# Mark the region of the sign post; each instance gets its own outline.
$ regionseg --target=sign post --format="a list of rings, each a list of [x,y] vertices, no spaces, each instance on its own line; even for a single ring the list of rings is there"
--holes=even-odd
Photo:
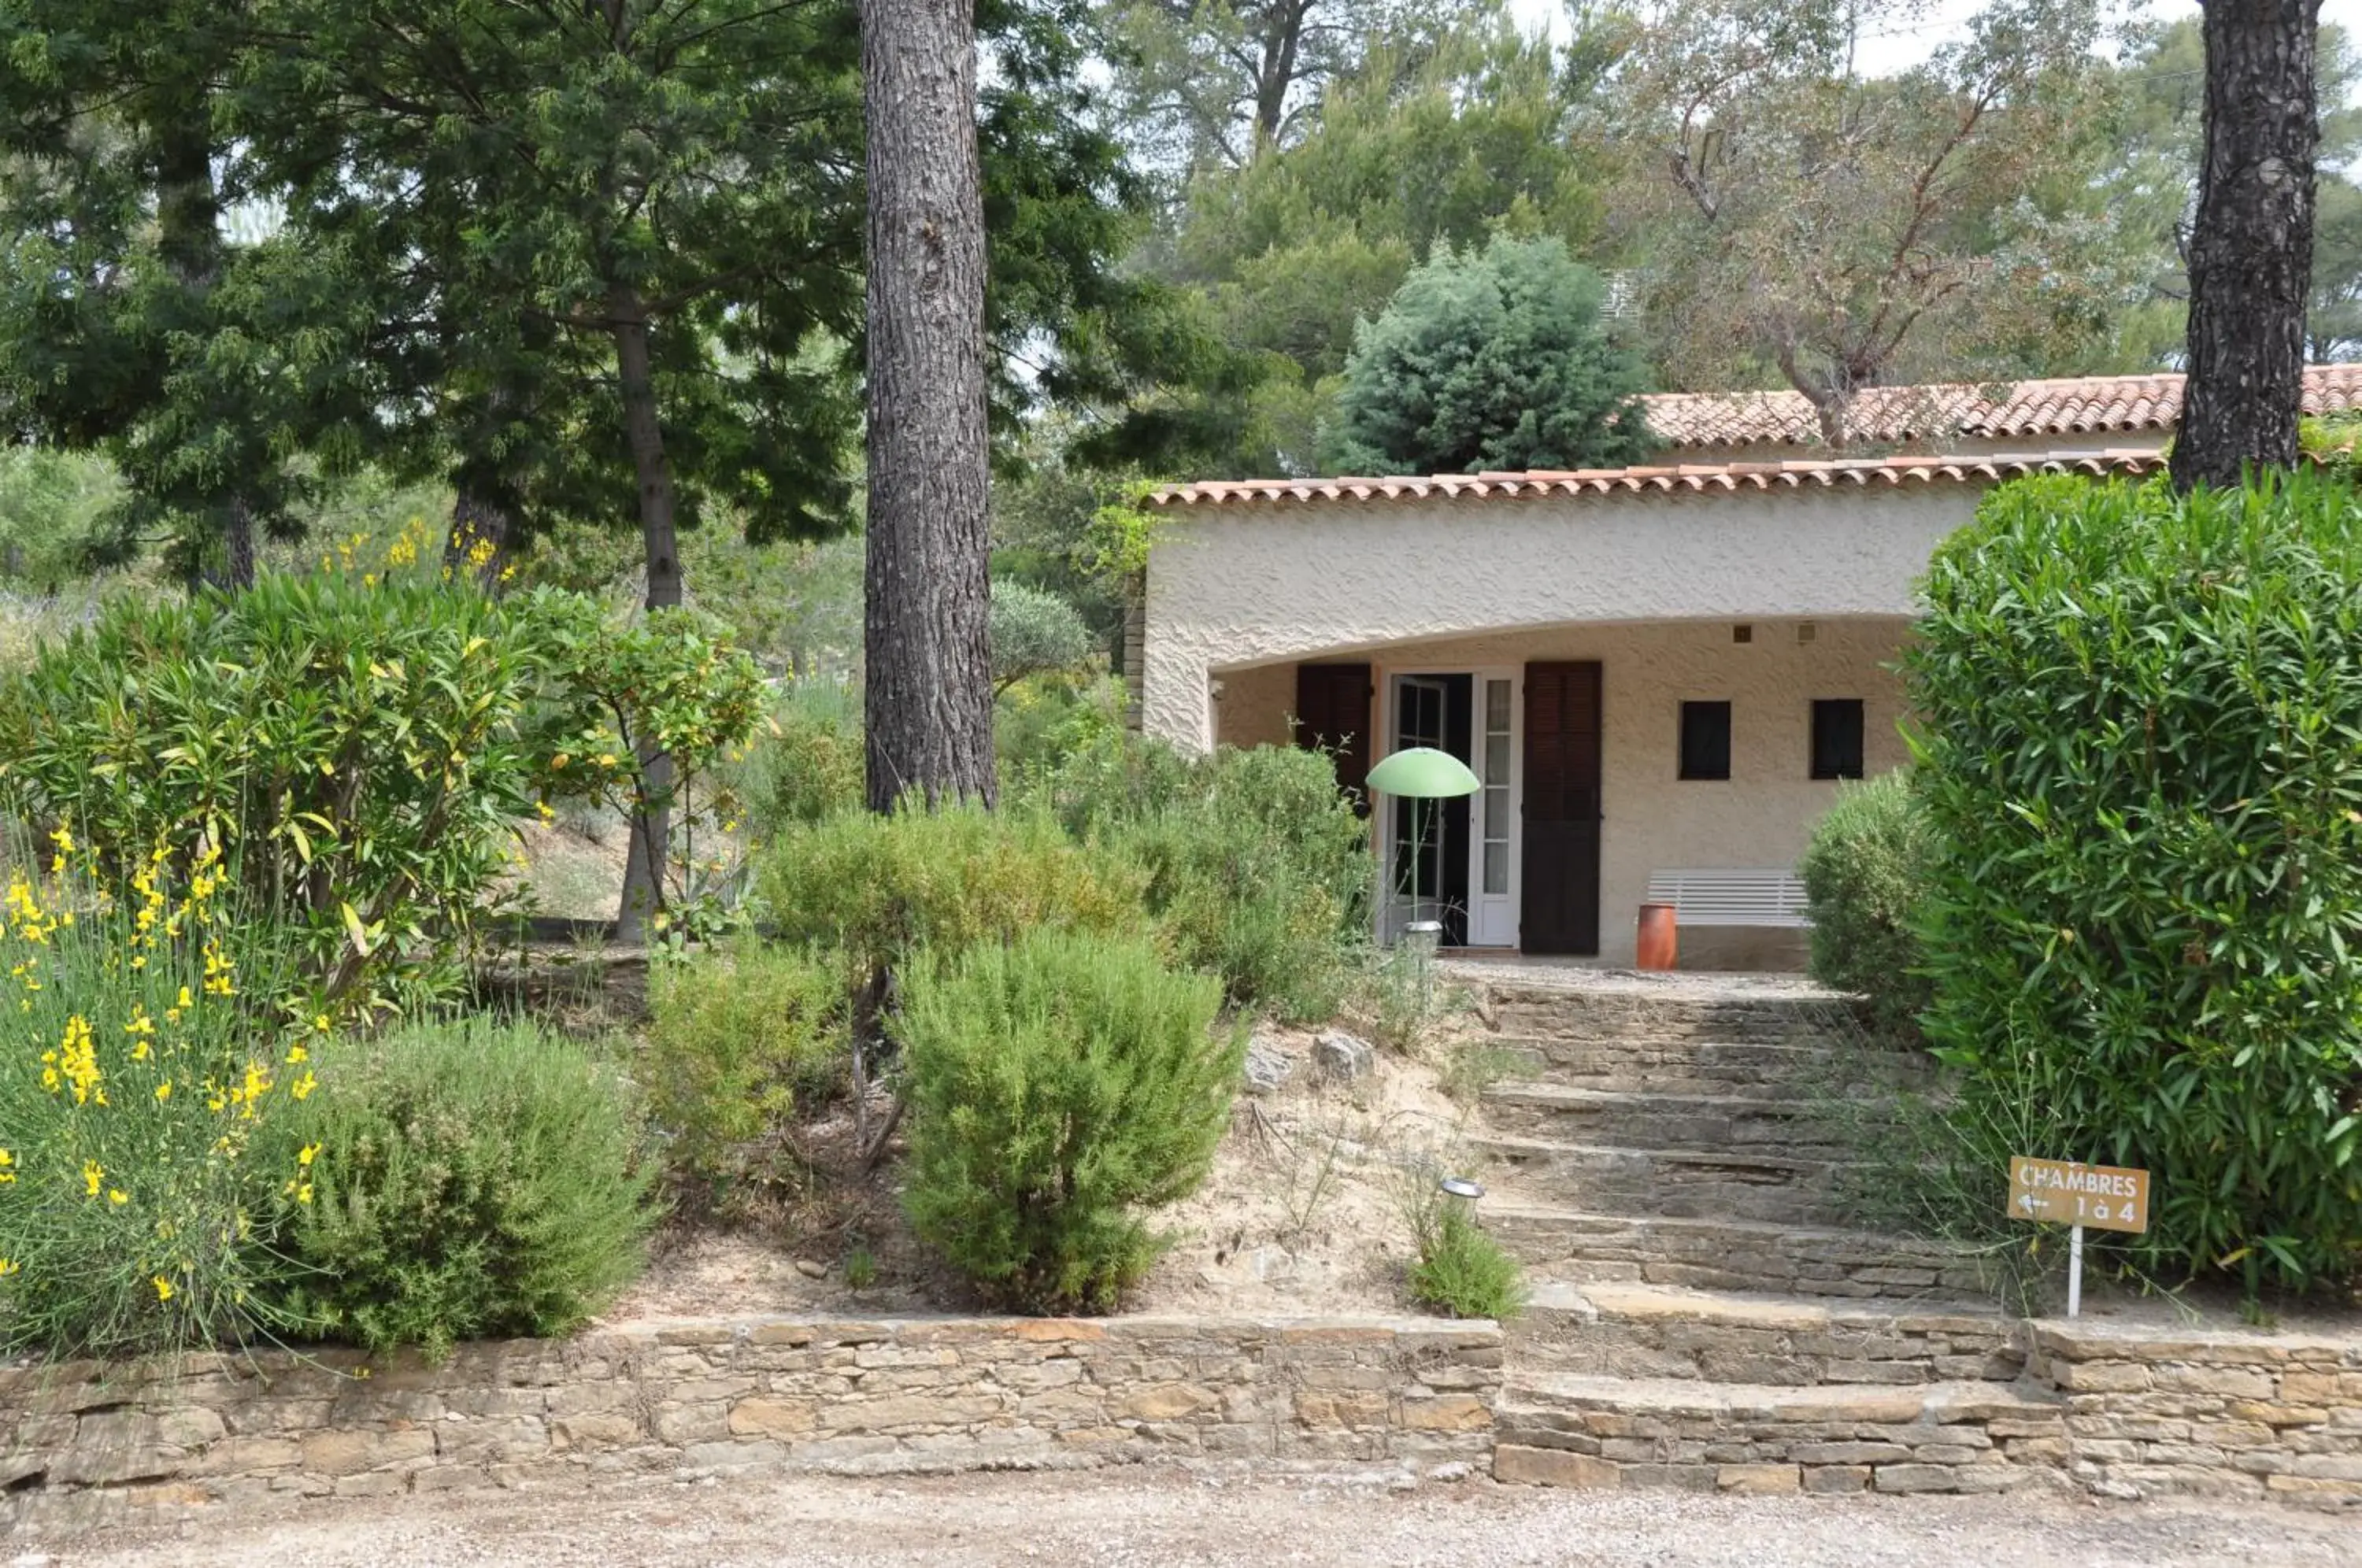
[[[2147,1227],[2151,1175],[2146,1170],[2012,1156],[2007,1211],[2014,1220],[2066,1223],[2070,1226],[2068,1317],[2080,1316],[2084,1227],[2143,1233]]]

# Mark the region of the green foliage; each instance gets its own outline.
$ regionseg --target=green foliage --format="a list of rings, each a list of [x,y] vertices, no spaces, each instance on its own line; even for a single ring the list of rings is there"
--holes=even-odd
[[[1960,1078],[1957,1119],[1970,1156],[1992,1172],[2013,1152],[2147,1167],[2157,1175],[2150,1231],[2124,1244],[2144,1264],[2301,1285],[2351,1276],[2362,1260],[2362,968],[2353,958],[2362,922],[2362,508],[2347,480],[2306,473],[2238,491],[2191,494],[2056,478],[2011,485],[1989,496],[1977,524],[1940,549],[1927,581],[1930,608],[1906,657],[1911,697],[1925,723],[1915,779],[1939,844],[1924,930],[1935,996],[1926,1032]]]
[[[1602,287],[1596,276],[1575,263],[1557,237],[1519,239],[1497,234],[1481,253],[1442,249],[1409,274],[1381,316],[1358,327],[1339,397],[1328,459],[1331,472],[1405,473],[1609,467],[1634,460],[1648,449],[1648,437],[1634,396],[1644,383],[1639,363],[1609,342],[1599,326]]]
[[[1098,651],[1098,639],[1071,603],[1055,594],[1016,580],[996,580],[990,583],[989,628],[992,676],[996,695],[1029,676],[1076,671],[1088,663]]]
[[[1800,866],[1811,920],[1811,967],[1815,977],[1832,988],[1867,996],[1881,1032],[1898,1037],[1915,1036],[1929,994],[1915,921],[1936,853],[1927,821],[1905,771],[1896,770],[1867,782],[1842,786],[1837,802],[1816,825]]]
[[[511,822],[532,807],[538,766],[528,738],[549,668],[543,599],[499,603],[474,592],[407,580],[368,586],[343,575],[271,576],[248,593],[205,592],[187,602],[123,597],[105,605],[94,625],[46,648],[28,668],[0,680],[0,807],[42,832],[61,823],[93,845],[117,877],[160,845],[184,854],[202,839],[225,850],[255,907],[283,909],[299,928],[313,969],[332,995],[386,981],[428,978],[472,929],[509,856]]]
[[[1107,676],[1089,681],[1048,677],[1019,682],[1001,693],[995,703],[994,741],[1004,791],[1021,790],[1024,781],[1055,771],[1069,757],[1081,751],[1115,744],[1124,732],[1125,689],[1118,679]]]
[[[284,932],[231,899],[210,858],[178,875],[166,858],[141,864],[103,908],[75,854],[64,874],[35,880],[19,856],[0,911],[0,987],[11,1029],[0,1060],[0,1357],[31,1350],[61,1356],[131,1354],[250,1343],[288,1329],[266,1297],[283,1265],[272,1247],[282,1212],[301,1204],[304,1164],[280,1131],[317,1085],[304,1047],[318,1043]]]
[[[0,580],[52,592],[83,571],[90,550],[101,538],[105,519],[120,499],[121,480],[110,465],[92,456],[12,446],[0,449]]]
[[[733,646],[725,630],[700,612],[675,608],[620,618],[579,597],[546,593],[540,618],[559,679],[558,709],[541,734],[550,791],[607,805],[625,815],[647,861],[667,872],[653,889],[656,930],[712,917],[729,893],[712,879],[729,862],[700,858],[695,834],[708,818],[734,821],[741,807],[719,765],[740,755],[762,720],[766,695],[759,667]]]
[[[866,797],[864,742],[856,700],[847,689],[819,683],[800,683],[786,688],[773,702],[767,719],[768,734],[759,736],[738,772],[737,791],[744,800],[756,837],[766,843],[794,828],[815,823],[838,812],[860,809]]]
[[[644,1264],[654,1171],[638,1151],[636,1110],[618,1076],[575,1044],[530,1024],[470,1019],[406,1022],[383,1037],[324,1053],[321,1090],[276,1124],[276,1143],[290,1159],[311,1148],[314,1200],[301,1209],[286,1238],[300,1269],[284,1290],[284,1311],[316,1333],[381,1350],[413,1344],[439,1358],[462,1338],[563,1335],[611,1303]]]
[[[1412,1225],[1416,1253],[1407,1282],[1414,1300],[1459,1319],[1508,1320],[1521,1311],[1527,1297],[1518,1264],[1481,1228],[1465,1201],[1423,1193],[1413,1204]]]
[[[909,809],[888,815],[850,812],[783,834],[763,856],[758,887],[771,928],[779,941],[835,952],[845,962],[849,984],[866,988],[878,974],[896,971],[923,946],[943,956],[1011,942],[1029,931],[1043,929],[1098,933],[1134,931],[1140,922],[1141,877],[1128,863],[1070,841],[1054,820],[1021,809],[995,813],[963,805],[932,812]]]
[[[905,1203],[918,1234],[967,1276],[989,1303],[1030,1311],[1109,1310],[1164,1247],[1143,1213],[1187,1196],[1205,1177],[1224,1127],[1244,1051],[1244,1031],[1214,1032],[1220,988],[1209,978],[1169,973],[1148,943],[1036,929],[1009,946],[987,945],[915,969],[894,1032],[907,1051],[911,1154]]]
[[[839,1087],[849,1056],[842,979],[831,966],[798,949],[741,940],[725,948],[660,965],[650,975],[651,1019],[640,1072],[655,1122],[669,1136],[668,1160],[675,1169],[701,1181],[723,1183],[766,1163],[764,1147],[800,1110],[808,1111]]]
[[[1220,973],[1231,998],[1303,1022],[1330,1018],[1345,997],[1374,878],[1366,826],[1336,787],[1332,765],[1319,754],[1285,747],[1220,748],[1206,758],[1184,758],[1168,747],[1118,734],[1029,781],[1024,794],[1054,812],[1082,840],[1120,855],[1145,869],[1147,903],[1180,960]]]

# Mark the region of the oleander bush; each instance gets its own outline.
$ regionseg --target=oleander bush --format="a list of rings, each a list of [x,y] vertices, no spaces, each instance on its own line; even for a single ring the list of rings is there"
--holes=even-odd
[[[981,944],[913,967],[895,1031],[905,1050],[910,1153],[904,1201],[917,1234],[964,1275],[989,1304],[1028,1311],[1111,1310],[1165,1247],[1150,1217],[1202,1183],[1228,1120],[1245,1046],[1242,1028],[1216,1028],[1221,988],[1211,977],[1170,971],[1149,942],[1068,931],[1033,930],[1009,945]]]
[[[643,1268],[657,1167],[643,1149],[641,1110],[622,1075],[575,1043],[526,1022],[474,1018],[406,1020],[381,1037],[341,1043],[322,1054],[320,1089],[273,1126],[277,1162],[308,1161],[309,1199],[294,1209],[281,1242],[294,1265],[277,1293],[280,1313],[311,1337],[348,1341],[375,1351],[410,1344],[440,1358],[461,1338],[564,1335],[606,1307]]]
[[[1865,997],[1879,1033],[1894,1041],[1917,1040],[1918,1017],[1927,1004],[1928,989],[1916,924],[1935,848],[1924,809],[1913,792],[1907,770],[1896,770],[1868,781],[1841,786],[1837,801],[1816,827],[1799,867],[1810,912],[1810,971],[1825,986]]]
[[[1938,844],[1925,907],[1925,959],[1934,988],[1926,1032],[1959,1080],[1951,1117],[1968,1160],[1996,1180],[2008,1154],[2029,1154],[2145,1167],[2156,1176],[2150,1231],[2119,1254],[2142,1269],[2238,1277],[2249,1290],[2351,1279],[2362,1256],[2362,501],[2348,479],[2303,473],[2179,498],[2164,488],[2044,478],[1998,489],[1931,564],[1927,611],[1905,659],[1918,722],[1916,786]]]

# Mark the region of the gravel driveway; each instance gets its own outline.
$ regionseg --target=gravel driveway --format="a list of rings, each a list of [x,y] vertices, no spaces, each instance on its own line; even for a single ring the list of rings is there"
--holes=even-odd
[[[1552,1492],[1473,1482],[1406,1491],[1338,1480],[1250,1481],[1159,1469],[1072,1474],[977,1474],[935,1479],[853,1480],[805,1477],[690,1485],[649,1479],[596,1492],[491,1493],[320,1503],[274,1519],[213,1518],[180,1530],[94,1537],[37,1548],[0,1541],[0,1563],[23,1568],[193,1568],[200,1564],[300,1564],[307,1568],[422,1568],[425,1565],[846,1564],[1046,1563],[1179,1568],[1192,1564],[1380,1568],[1418,1563],[1477,1568],[1508,1564],[1893,1568],[1974,1563],[1979,1568],[2295,1568],[2362,1563],[2362,1521],[2251,1504],[2113,1504],[2017,1497],[1764,1498]]]

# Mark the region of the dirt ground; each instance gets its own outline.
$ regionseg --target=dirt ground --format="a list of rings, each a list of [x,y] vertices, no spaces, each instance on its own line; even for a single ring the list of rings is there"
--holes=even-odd
[[[1287,1080],[1273,1093],[1241,1095],[1209,1181],[1197,1194],[1157,1217],[1175,1244],[1125,1304],[1127,1312],[1252,1316],[1390,1314],[1409,1310],[1401,1282],[1411,1252],[1406,1200],[1464,1161],[1459,1143],[1469,1111],[1443,1088],[1438,1066],[1457,1046],[1440,1044],[1421,1062],[1380,1051],[1372,1075],[1346,1084],[1322,1078],[1311,1060],[1319,1031],[1258,1029],[1258,1049],[1288,1061]],[[827,1122],[806,1126],[798,1136],[825,1178],[808,1201],[782,1193],[768,1223],[729,1229],[678,1228],[661,1239],[651,1270],[602,1321],[608,1324],[729,1313],[843,1312],[867,1315],[957,1309],[970,1305],[909,1234],[900,1211],[892,1163],[866,1184],[849,1178],[838,1155],[851,1142],[850,1116],[840,1107]],[[875,1273],[860,1289],[847,1276]]]
[[[870,1567],[1002,1563],[1339,1568],[1650,1565],[1654,1568],[2317,1568],[2362,1562],[2362,1525],[2259,1504],[2101,1504],[2018,1497],[1757,1498],[1541,1491],[1473,1481],[1396,1491],[1372,1480],[1261,1481],[1158,1469],[1058,1474],[989,1474],[887,1481],[794,1478],[694,1485],[648,1479],[606,1490],[436,1495],[372,1502],[322,1502],[279,1520],[210,1519],[176,1530],[108,1535],[23,1551],[16,1568],[165,1568],[285,1563],[312,1568],[377,1568],[392,1559],[414,1568],[802,1564]]]

